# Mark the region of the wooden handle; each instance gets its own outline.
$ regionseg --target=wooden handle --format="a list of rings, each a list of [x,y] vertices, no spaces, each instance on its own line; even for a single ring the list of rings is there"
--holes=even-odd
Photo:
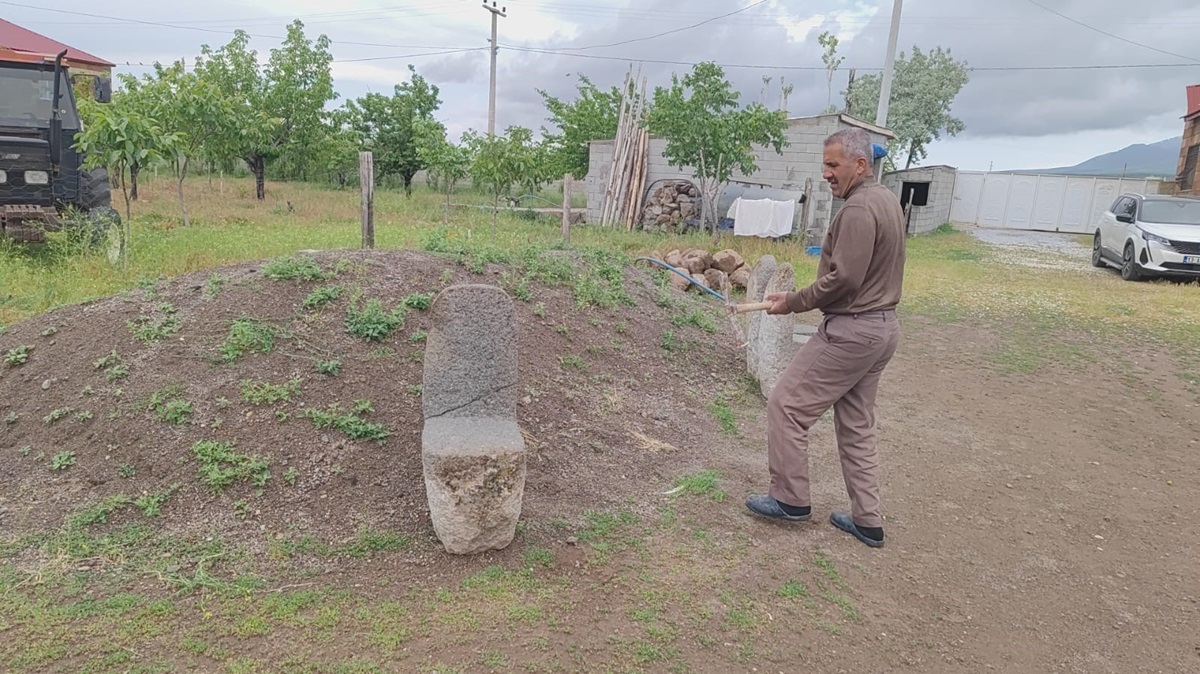
[[[755,311],[761,311],[769,309],[774,306],[775,302],[760,302],[758,303],[752,303],[735,305],[734,310],[735,313],[743,313]]]

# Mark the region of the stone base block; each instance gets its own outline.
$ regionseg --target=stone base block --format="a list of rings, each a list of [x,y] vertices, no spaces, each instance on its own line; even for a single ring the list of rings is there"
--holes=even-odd
[[[434,418],[426,420],[422,436],[422,453],[424,476],[432,522],[437,535],[448,553],[465,555],[506,548],[512,541],[521,512],[526,472],[524,440],[515,421],[502,418]]]
[[[761,363],[759,377],[760,390],[764,398],[769,398],[772,391],[782,377],[796,354],[804,344],[798,341],[794,341],[788,345],[783,345],[772,354],[772,358]]]

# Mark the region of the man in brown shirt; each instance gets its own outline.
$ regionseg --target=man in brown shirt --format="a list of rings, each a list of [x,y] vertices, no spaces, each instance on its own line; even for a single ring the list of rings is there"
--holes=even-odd
[[[900,302],[906,253],[903,211],[896,196],[872,176],[873,151],[868,134],[861,129],[846,129],[829,136],[824,145],[824,175],[835,197],[845,200],[824,239],[816,281],[797,292],[768,294],[765,299],[775,303],[768,314],[788,314],[819,310],[825,315],[815,335],[800,349],[768,399],[768,454],[771,482],[769,494],[750,496],[747,508],[766,517],[801,522],[811,518],[807,447],[810,427],[832,406],[842,472],[852,506],[851,512],[834,511],[830,523],[872,547],[883,546],[883,522],[880,507],[875,428],[875,399],[882,373],[896,351],[900,335],[894,307]]]

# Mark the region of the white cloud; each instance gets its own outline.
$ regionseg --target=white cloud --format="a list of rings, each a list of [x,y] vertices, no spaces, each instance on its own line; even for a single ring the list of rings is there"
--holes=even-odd
[[[763,75],[772,77],[771,101],[777,101],[780,77],[796,87],[789,104],[792,115],[816,114],[826,103],[826,85],[815,34],[827,29],[838,35],[845,62],[835,81],[835,92],[845,87],[846,69],[882,66],[893,0],[811,0],[802,4],[775,0],[734,16],[654,40],[558,54],[536,54],[504,48],[499,55],[498,125],[520,124],[537,129],[546,117],[536,87],[561,96],[573,95],[576,72],[586,73],[600,86],[619,84],[632,59],[774,65],[762,69],[727,68],[744,101],[759,99]],[[177,24],[191,29],[152,26],[6,6],[7,19],[113,61],[153,62],[195,57],[201,44],[221,45],[239,25],[256,35],[283,35],[290,16],[301,16],[309,35],[328,34],[338,60],[373,58],[433,51],[414,47],[487,47],[491,19],[478,0],[413,0],[384,4],[376,0],[344,0],[334,6],[315,0],[253,0],[240,6],[229,0],[177,3],[132,0],[102,7],[83,0],[59,0],[54,9]],[[927,162],[953,163],[972,168],[1065,165],[1136,142],[1160,140],[1180,133],[1184,85],[1200,83],[1200,67],[1131,70],[1029,71],[975,71],[953,108],[967,126],[964,135],[931,146]],[[944,46],[976,67],[1169,63],[1189,62],[1086,29],[1023,0],[908,0],[904,6],[899,48]],[[621,42],[686,26],[749,4],[750,0],[596,0],[587,4],[558,0],[511,0],[499,25],[501,44],[562,48]],[[442,89],[442,118],[453,131],[487,124],[487,49],[461,54],[336,64],[335,85],[343,98],[390,89],[406,78],[408,62]],[[1193,0],[1143,0],[1131,14],[1128,0],[1037,0],[1070,17],[1151,47],[1200,59],[1195,33],[1200,21],[1200,6]],[[644,72],[653,88],[689,66],[645,63]],[[264,56],[279,40],[257,37],[253,44]]]

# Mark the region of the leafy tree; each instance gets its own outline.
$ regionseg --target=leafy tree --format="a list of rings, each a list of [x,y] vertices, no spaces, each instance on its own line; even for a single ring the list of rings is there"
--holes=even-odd
[[[249,35],[239,29],[229,43],[214,52],[208,45],[202,46],[195,70],[201,78],[213,84],[228,99],[238,117],[254,121],[225,143],[213,144],[217,159],[239,158],[245,161],[256,180],[256,195],[259,200],[265,199],[265,181],[267,162],[288,154],[294,163],[311,156],[326,127],[325,105],[337,97],[332,85],[330,41],[324,34],[312,41],[305,36],[302,22],[297,20],[288,26],[286,39],[281,47],[272,50],[265,69],[260,67],[256,51],[249,49]],[[263,116],[274,122],[270,124],[259,124]]]
[[[557,133],[548,132],[543,126],[543,138],[547,147],[551,170],[556,177],[570,174],[577,179],[583,179],[587,175],[589,164],[589,141],[611,139],[617,134],[622,98],[621,88],[615,86],[606,91],[600,90],[585,76],[579,74],[578,97],[568,103],[551,96],[541,89],[537,89],[550,115],[547,119],[558,129]]]
[[[162,97],[150,79],[139,80],[128,74],[119,74],[118,79],[122,86],[120,90],[114,93],[112,102],[117,110],[127,113],[134,113],[154,119],[158,116],[156,106]],[[128,181],[129,197],[130,201],[137,201],[139,196],[139,181],[141,170],[147,165],[147,161],[133,156],[128,167],[129,177]]]
[[[818,42],[824,49],[822,59],[826,69],[828,91],[827,106],[825,110],[826,114],[836,112],[837,108],[833,105],[832,100],[833,87],[832,82],[837,70],[840,66],[844,59],[836,55],[839,42],[838,38],[830,32],[823,32],[818,38]]]
[[[125,215],[121,249],[122,257],[127,265],[130,236],[131,199],[126,176],[132,166],[144,166],[174,152],[179,135],[165,132],[155,120],[132,105],[128,105],[132,99],[114,96],[110,104],[101,104],[85,99],[79,101],[81,115],[85,121],[84,129],[75,136],[75,148],[86,155],[85,168],[103,166],[118,176],[125,203]]]
[[[914,45],[911,58],[902,53],[897,56],[894,66],[893,82],[887,125],[898,137],[889,144],[889,155],[886,161],[888,170],[896,168],[892,159],[901,149],[907,154],[905,169],[926,158],[928,146],[944,132],[953,137],[965,129],[963,122],[950,114],[952,103],[968,80],[968,69],[965,61],[959,62],[952,57],[949,49],[939,47],[932,51],[924,52]],[[881,75],[868,75],[856,79],[850,91],[851,104],[857,116],[874,123],[881,89]]]
[[[671,166],[692,166],[704,200],[703,215],[716,235],[716,201],[735,170],[747,176],[758,170],[752,146],[771,146],[780,154],[785,144],[786,112],[772,111],[757,102],[739,110],[738,95],[726,78],[723,69],[713,62],[698,63],[683,79],[673,74],[671,88],[656,87],[653,106],[648,119],[648,127],[651,133],[667,140],[664,154]]]
[[[433,113],[440,107],[439,88],[417,74],[413,66],[409,64],[410,81],[395,86],[393,95],[389,97],[373,92],[354,101],[348,101],[347,106],[351,126],[362,138],[366,149],[372,151],[377,172],[380,176],[397,175],[402,179],[406,196],[411,196],[412,177],[425,166],[419,155],[415,129],[418,123],[433,120]]]
[[[192,161],[203,156],[209,146],[235,143],[245,125],[254,123],[254,119],[239,119],[233,106],[214,83],[193,72],[186,72],[182,60],[165,67],[156,63],[154,76],[147,76],[143,89],[148,95],[149,108],[160,125],[169,132],[177,134],[177,140],[165,156],[171,163],[176,177],[178,197],[184,225],[191,226],[184,194],[183,185]],[[260,115],[257,119],[265,128],[265,117]]]
[[[328,127],[313,150],[312,166],[341,188],[345,188],[350,181],[351,177],[357,175],[359,163],[359,153],[362,146],[362,140],[358,133],[350,127],[346,119],[348,115],[343,108],[333,112]]]
[[[549,181],[544,147],[532,143],[532,132],[525,127],[513,126],[507,129],[504,135],[483,135],[470,131],[464,134],[464,142],[473,157],[470,167],[469,174],[477,186],[484,188],[493,199],[493,227],[495,227],[500,197],[511,194],[513,187],[519,186],[534,192]]]
[[[432,120],[420,120],[415,127],[418,156],[428,172],[432,185],[446,197],[446,212],[445,216],[448,222],[450,208],[450,198],[457,184],[470,174],[473,159],[470,146],[464,145],[455,145],[447,139],[444,126]]]

